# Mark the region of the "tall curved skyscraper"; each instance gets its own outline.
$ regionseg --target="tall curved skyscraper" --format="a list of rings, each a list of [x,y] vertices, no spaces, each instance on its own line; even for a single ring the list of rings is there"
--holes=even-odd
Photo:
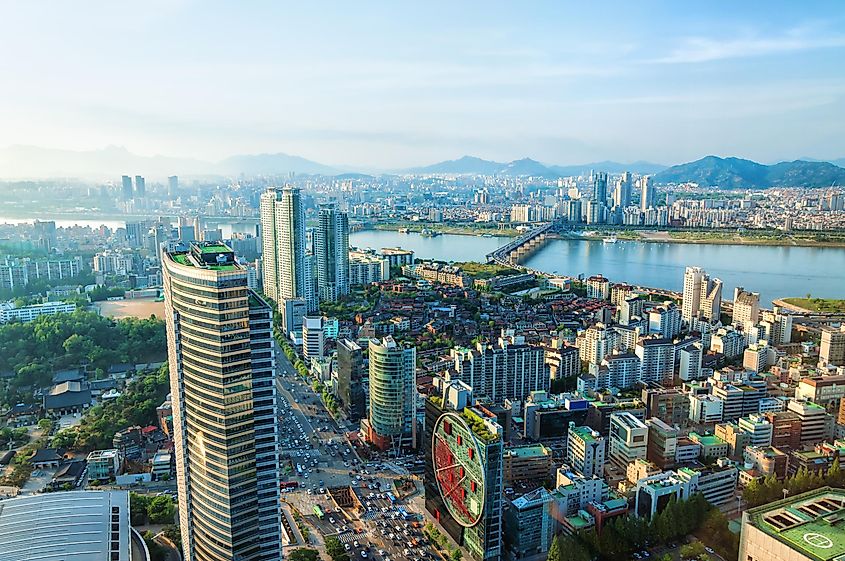
[[[368,349],[369,363],[369,380],[370,402],[369,415],[364,425],[365,433],[369,442],[382,449],[414,446],[416,438],[415,416],[416,412],[416,381],[415,377],[416,357],[416,347],[399,345],[390,335],[381,340],[370,340]]]
[[[274,375],[274,344],[271,334],[272,312],[268,304],[247,288],[247,271],[235,262],[233,251],[222,243],[192,243],[189,250],[163,254],[164,285],[180,519],[185,561],[272,561],[281,559],[279,492],[279,448],[277,392]]]

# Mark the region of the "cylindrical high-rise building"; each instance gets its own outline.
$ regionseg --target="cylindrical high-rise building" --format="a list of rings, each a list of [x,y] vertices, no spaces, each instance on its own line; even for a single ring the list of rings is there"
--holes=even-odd
[[[370,407],[367,423],[367,439],[382,450],[392,446],[400,446],[413,443],[415,438],[416,388],[415,372],[416,360],[416,348],[398,345],[390,335],[379,341],[371,339],[369,343],[369,373]]]
[[[247,287],[247,271],[235,262],[233,251],[221,243],[191,243],[190,250],[163,254],[164,285],[180,520],[185,561],[269,561],[281,559],[279,496],[279,468],[278,401],[274,373],[274,349],[271,308]]]

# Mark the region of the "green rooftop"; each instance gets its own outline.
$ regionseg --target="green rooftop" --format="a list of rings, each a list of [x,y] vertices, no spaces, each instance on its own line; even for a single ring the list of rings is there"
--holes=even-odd
[[[691,432],[689,436],[692,440],[697,442],[703,446],[718,446],[726,444],[726,442],[720,438],[714,435],[706,434],[699,434],[695,432]]]
[[[206,244],[199,246],[200,252],[203,253],[215,253],[230,252],[232,251],[229,247],[224,244],[220,243],[221,244]]]
[[[593,429],[587,426],[576,426],[569,430],[575,434],[585,442],[591,442],[596,440]]]
[[[800,554],[817,561],[831,561],[841,559],[845,554],[845,490],[826,487],[751,509],[747,511],[748,523],[788,546]]]

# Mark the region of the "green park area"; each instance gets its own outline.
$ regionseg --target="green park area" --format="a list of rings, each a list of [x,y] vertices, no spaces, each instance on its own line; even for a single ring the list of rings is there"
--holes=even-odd
[[[845,313],[845,299],[838,299],[808,298],[788,298],[782,299],[785,303],[815,312],[832,313]]]

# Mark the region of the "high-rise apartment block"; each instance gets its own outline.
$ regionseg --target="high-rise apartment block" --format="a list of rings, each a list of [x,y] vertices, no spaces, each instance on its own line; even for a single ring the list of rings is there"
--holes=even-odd
[[[683,287],[682,318],[685,322],[689,323],[701,316],[708,321],[717,321],[721,313],[721,302],[722,282],[718,279],[711,279],[704,270],[698,267],[687,267],[685,271]]]
[[[645,211],[656,206],[655,201],[655,189],[649,177],[645,176],[640,179],[640,186],[641,192],[640,203],[641,211],[645,212]]]
[[[317,277],[318,295],[320,300],[332,302],[349,293],[349,227],[347,213],[338,211],[334,203],[322,204],[319,209],[315,248],[317,269]]]
[[[133,187],[132,180],[131,176],[123,175],[121,179],[121,191],[123,200],[129,200],[133,198]]]
[[[306,268],[306,249],[305,216],[301,201],[300,192],[297,187],[286,186],[282,189],[269,189],[260,196],[260,216],[263,250],[263,281],[264,293],[278,304],[279,308],[283,308],[285,300],[300,298],[304,299],[310,311],[316,311],[316,306],[311,293],[313,287],[309,281],[310,277]]]
[[[139,175],[135,175],[135,188],[134,192],[136,197],[143,197],[146,195],[145,178]]]
[[[759,293],[746,291],[743,287],[736,287],[734,293],[733,312],[732,319],[733,325],[740,325],[746,327],[752,326],[758,324],[760,313]]]
[[[842,324],[839,329],[831,327],[826,327],[822,328],[819,357],[820,363],[841,366],[845,366],[845,324]]]
[[[272,561],[281,559],[279,495],[279,438],[271,307],[247,287],[247,272],[235,260],[233,251],[221,243],[192,243],[188,251],[165,252],[163,261],[165,302],[180,523],[185,561]]]
[[[662,305],[651,309],[648,314],[649,322],[649,332],[659,334],[666,338],[672,339],[678,335],[681,331],[681,310],[672,302],[667,301]]]
[[[532,390],[549,390],[550,380],[543,347],[526,344],[519,339],[514,342],[502,337],[497,346],[482,342],[478,342],[475,349],[455,348],[450,352],[455,360],[451,378],[462,380],[473,388],[475,397],[491,403],[503,403],[506,399],[515,400],[523,400]]]

